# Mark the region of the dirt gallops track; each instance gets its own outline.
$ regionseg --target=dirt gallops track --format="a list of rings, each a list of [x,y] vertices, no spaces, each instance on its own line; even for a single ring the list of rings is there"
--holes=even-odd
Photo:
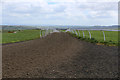
[[[71,78],[69,77],[76,78],[97,78],[95,77],[102,78],[112,78],[117,77],[118,71],[118,58],[117,60],[118,53],[118,49],[117,47],[97,46],[97,45],[82,41],[80,41],[66,33],[54,33],[52,34],[47,36],[41,39],[38,39],[24,42],[11,44],[3,45],[3,78],[20,78],[18,77],[25,78],[55,78],[53,77],[62,78]]]

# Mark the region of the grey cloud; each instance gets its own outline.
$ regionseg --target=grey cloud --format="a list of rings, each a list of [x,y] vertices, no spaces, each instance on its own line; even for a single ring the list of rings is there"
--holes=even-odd
[[[98,11],[102,10],[103,12],[103,10],[107,11],[112,10],[117,10],[118,8],[118,3],[114,2],[103,2],[105,3],[101,2],[97,3],[93,2],[95,3],[80,3],[76,4],[78,5],[78,8],[88,10],[98,10]]]

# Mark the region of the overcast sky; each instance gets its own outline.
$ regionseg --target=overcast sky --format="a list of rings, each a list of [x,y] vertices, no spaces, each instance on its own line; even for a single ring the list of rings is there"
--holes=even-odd
[[[15,25],[13,24],[28,25],[44,25],[42,24],[49,25],[89,25],[113,25],[118,24],[118,0],[98,0],[100,1],[94,0],[2,0],[2,24],[10,24]]]

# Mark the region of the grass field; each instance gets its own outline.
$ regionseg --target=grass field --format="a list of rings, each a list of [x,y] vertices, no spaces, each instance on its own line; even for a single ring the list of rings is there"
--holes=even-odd
[[[22,41],[30,40],[35,39],[40,37],[40,30],[24,30],[20,31],[16,31],[16,33],[8,33],[8,31],[3,31],[2,36],[2,43],[12,43]]]
[[[104,43],[111,44],[118,45],[119,42],[120,44],[120,40],[118,38],[118,31],[104,31],[105,35],[105,42],[104,39],[103,32],[101,31],[90,31],[91,35],[91,39],[95,40],[97,44],[98,43]],[[79,33],[81,34],[76,36],[79,37],[83,39],[83,32],[84,32],[84,39],[89,39],[88,42],[90,40],[90,36],[88,31],[79,31],[77,29],[77,33]]]
[[[80,33],[80,35],[73,35],[79,38],[79,39],[82,38],[80,39],[90,41],[94,43],[94,42],[99,43],[105,43],[109,44],[118,45],[119,42],[120,44],[120,39],[118,39],[118,31],[104,31],[105,35],[105,42],[104,39],[103,32],[101,31],[90,31],[91,35],[91,39],[90,40],[89,32],[87,31],[79,31],[77,29],[77,33]],[[22,30],[20,31],[16,31],[16,33],[8,33],[8,31],[3,31],[2,34],[2,41],[3,45],[5,43],[11,43],[23,41],[36,39],[39,38],[40,38],[40,33],[41,35],[45,35],[45,31],[41,30],[41,33],[40,32],[40,30]],[[84,32],[84,39],[83,36],[83,32]],[[60,32],[64,32],[66,31],[62,31]]]

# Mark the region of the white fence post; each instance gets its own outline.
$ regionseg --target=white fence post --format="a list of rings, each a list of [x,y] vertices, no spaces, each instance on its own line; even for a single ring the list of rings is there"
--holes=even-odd
[[[73,30],[74,35],[75,34],[75,30]]]
[[[83,38],[85,38],[84,31],[83,32]]]
[[[47,36],[47,30],[45,30],[45,36]]]
[[[73,30],[69,31],[73,33]]]
[[[40,32],[40,38],[41,36],[41,30]]]
[[[103,30],[104,41],[105,41],[105,34]]]
[[[43,38],[45,35],[45,29],[43,32]]]
[[[41,33],[41,29],[40,32],[40,37],[42,37]]]
[[[47,36],[49,32],[48,33],[48,28],[46,31],[46,35],[44,36]]]
[[[74,30],[72,30],[72,33],[74,33]]]
[[[90,36],[90,40],[91,39],[91,35],[90,31],[88,31]]]
[[[79,38],[80,36],[80,30],[79,32]]]
[[[76,35],[78,35],[77,31],[75,31]]]
[[[77,34],[75,32],[77,31],[74,30],[74,34]]]

